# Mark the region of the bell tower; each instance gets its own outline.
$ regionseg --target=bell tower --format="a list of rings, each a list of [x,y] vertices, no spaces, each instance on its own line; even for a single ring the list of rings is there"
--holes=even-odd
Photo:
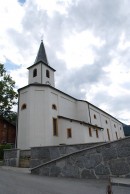
[[[28,67],[29,73],[29,79],[28,84],[36,83],[43,84],[47,84],[52,86],[55,87],[54,76],[55,69],[54,69],[50,66],[49,65],[47,58],[47,57],[46,53],[45,48],[42,40],[41,43],[35,60],[34,64],[32,66]]]

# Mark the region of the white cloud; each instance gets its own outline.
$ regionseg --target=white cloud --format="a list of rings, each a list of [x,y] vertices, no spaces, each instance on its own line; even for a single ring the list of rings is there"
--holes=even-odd
[[[130,71],[129,67],[130,55],[130,22],[129,18],[130,10],[129,11],[130,1],[112,0],[107,1],[105,0],[98,1],[80,0],[68,0],[64,1],[60,0],[32,0],[34,1],[26,0],[24,4],[20,4],[17,0],[5,0],[1,1],[0,12],[0,24],[1,28],[0,33],[0,62],[6,64],[8,60],[15,64],[17,68],[9,71],[11,75],[16,82],[17,87],[22,87],[27,84],[27,67],[33,64],[39,47],[41,36],[44,35],[44,41],[50,65],[57,70],[56,75],[56,86],[60,89],[67,92],[71,95],[81,99],[87,99],[87,100],[108,112],[122,121],[129,123],[130,105],[129,101],[130,93]],[[67,83],[63,83],[65,79]]]
[[[77,32],[72,33],[69,37],[63,39],[63,41],[64,53],[60,52],[57,53],[58,58],[63,59],[66,63],[68,69],[75,68],[80,68],[85,64],[93,64],[97,56],[93,49],[93,47],[99,48],[106,42],[97,37],[95,37],[91,31],[86,30],[79,33]]]

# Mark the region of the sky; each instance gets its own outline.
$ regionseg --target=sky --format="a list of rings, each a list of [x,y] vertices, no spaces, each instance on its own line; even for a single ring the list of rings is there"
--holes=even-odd
[[[27,67],[31,66],[34,62],[38,51],[41,40],[43,39],[49,63],[52,68],[56,69],[55,78],[56,88],[78,99],[86,100],[110,114],[125,124],[130,124],[130,0],[55,0],[4,0],[0,0],[0,63],[4,64],[7,72],[12,76],[16,83],[16,89],[20,88],[28,84],[28,72]]]

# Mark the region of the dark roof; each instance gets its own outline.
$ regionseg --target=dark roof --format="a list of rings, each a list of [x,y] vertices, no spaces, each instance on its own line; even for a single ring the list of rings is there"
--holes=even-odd
[[[45,87],[49,87],[67,96],[77,101],[79,101],[87,103],[92,106],[96,108],[100,111],[101,111],[109,116],[110,116],[115,120],[121,123],[121,124],[123,123],[108,113],[97,107],[89,102],[85,100],[80,100],[69,95],[70,94],[65,93],[62,91],[61,91],[58,89],[54,87],[47,84],[33,83],[31,84],[30,84],[18,89],[18,92],[21,90],[31,86],[38,86]]]
[[[44,45],[42,40],[41,42],[38,53],[37,54],[34,64],[35,64],[42,61],[44,63],[47,65],[48,65],[48,62],[45,50]]]
[[[27,68],[28,69],[29,69],[38,64],[39,63],[41,63],[48,67],[54,71],[57,71],[50,66],[49,65],[47,58],[47,57],[46,53],[45,48],[42,40],[41,42],[36,58],[34,64]]]
[[[16,127],[16,124],[11,122],[3,117],[3,116],[0,115],[0,120],[1,120],[15,127]]]

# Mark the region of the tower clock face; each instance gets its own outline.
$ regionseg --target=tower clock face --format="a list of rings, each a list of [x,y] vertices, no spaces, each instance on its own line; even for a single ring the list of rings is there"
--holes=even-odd
[[[46,82],[47,85],[51,85],[49,81]]]

